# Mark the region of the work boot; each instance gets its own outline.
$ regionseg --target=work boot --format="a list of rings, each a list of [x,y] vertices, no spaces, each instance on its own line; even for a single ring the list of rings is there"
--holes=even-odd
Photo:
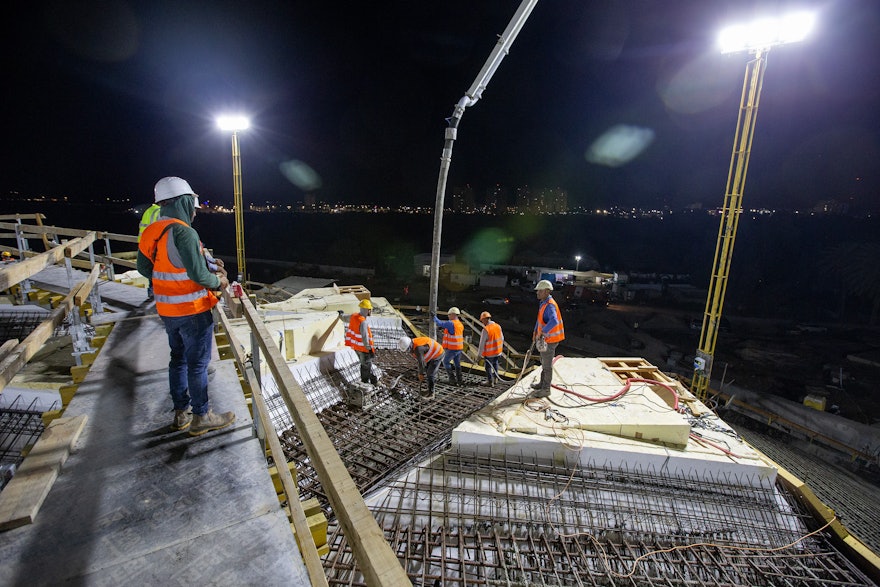
[[[173,422],[171,425],[171,430],[180,431],[187,429],[190,425],[192,421],[192,414],[189,408],[181,410],[175,410],[175,414]]]
[[[369,383],[371,383],[373,385],[377,385],[378,383],[378,378],[374,375],[371,374],[369,378]]]
[[[536,381],[538,382],[535,382],[530,385],[531,389],[536,390],[542,389],[543,387],[542,383],[540,381]]]
[[[230,411],[220,414],[216,414],[210,409],[205,415],[194,415],[191,428],[190,426],[189,436],[198,436],[208,432],[226,427],[233,423],[235,419],[235,413]]]
[[[545,398],[550,396],[551,392],[550,388],[538,388],[533,391],[528,397],[535,398]]]

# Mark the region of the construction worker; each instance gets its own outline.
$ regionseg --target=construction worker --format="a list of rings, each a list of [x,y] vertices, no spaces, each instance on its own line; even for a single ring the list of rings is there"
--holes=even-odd
[[[361,382],[377,385],[377,378],[372,372],[372,361],[375,354],[375,346],[372,333],[367,319],[371,314],[373,308],[370,299],[364,299],[359,304],[359,312],[351,315],[346,334],[345,344],[353,348],[359,358]]]
[[[153,281],[157,311],[164,323],[170,346],[169,389],[175,412],[172,430],[189,430],[189,435],[196,436],[228,426],[235,420],[235,412],[215,413],[210,409],[208,394],[208,371],[213,341],[213,323],[212,309],[218,300],[211,290],[224,290],[229,284],[225,270],[220,266],[215,274],[208,270],[198,233],[190,226],[199,207],[198,198],[187,181],[177,177],[166,177],[158,180],[154,190],[156,203],[161,206],[161,219],[147,226],[140,239],[137,261],[137,270]]]
[[[11,253],[8,251],[3,251],[0,255],[1,257],[2,255],[2,263],[11,263],[15,260]]]
[[[442,346],[430,337],[417,337],[413,339],[405,336],[398,339],[398,350],[411,353],[418,363],[418,376],[420,383],[427,379],[427,393],[422,392],[420,384],[419,393],[422,397],[430,398],[434,397],[435,376],[444,354],[444,350]]]
[[[490,386],[494,386],[496,380],[498,379],[499,361],[503,348],[504,340],[503,333],[500,325],[492,320],[492,315],[487,311],[483,311],[480,316],[480,320],[484,327],[481,333],[478,352],[484,358],[487,382]]]
[[[142,235],[147,226],[148,226],[154,222],[159,218],[161,205],[154,203],[147,208],[143,214],[139,224],[138,241],[139,242]]]
[[[139,224],[138,243],[139,243],[142,235],[147,226],[156,221],[159,217],[161,207],[158,203],[153,203],[147,208],[143,214]],[[148,280],[147,295],[147,300],[153,300],[154,296],[152,280]]]
[[[547,397],[551,394],[552,371],[552,365],[558,343],[564,340],[564,328],[560,310],[551,293],[553,286],[548,280],[540,280],[535,288],[537,298],[540,302],[536,324],[533,334],[533,341],[540,355],[542,369],[539,382],[534,383],[530,386],[535,390],[530,396],[540,398]]]
[[[440,320],[432,313],[435,324],[443,330],[442,346],[445,351],[444,356],[444,368],[447,373],[449,384],[462,386],[461,357],[464,346],[464,326],[459,319],[460,311],[457,307],[451,307],[447,313],[449,320]]]

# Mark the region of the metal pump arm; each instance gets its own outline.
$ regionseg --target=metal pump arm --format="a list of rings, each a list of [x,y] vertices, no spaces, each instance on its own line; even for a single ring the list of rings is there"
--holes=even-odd
[[[437,304],[439,273],[439,264],[441,245],[442,219],[446,185],[453,147],[457,132],[457,126],[466,108],[473,105],[477,102],[517,36],[538,0],[523,0],[504,32],[500,37],[489,57],[472,85],[456,105],[452,116],[448,121],[449,125],[445,132],[445,138],[437,187],[435,207],[435,216],[430,277],[430,292],[429,307],[432,312],[437,312]],[[436,335],[436,325],[431,321],[430,332],[432,337]]]

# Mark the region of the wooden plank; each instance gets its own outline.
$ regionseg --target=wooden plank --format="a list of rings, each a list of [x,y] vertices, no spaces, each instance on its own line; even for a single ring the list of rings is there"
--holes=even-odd
[[[289,504],[290,517],[299,549],[310,578],[311,585],[316,586],[328,585],[318,550],[314,540],[310,542],[300,538],[311,535],[305,512],[299,498],[298,487],[288,466],[276,469]],[[246,362],[241,346],[233,334],[229,322],[221,308],[216,308],[215,314],[219,317],[228,338],[229,344],[243,378],[251,387],[253,404],[266,433],[266,440],[273,455],[281,455],[278,459],[283,459],[284,452],[251,365]]]
[[[86,424],[87,418],[85,414],[70,418],[57,418],[45,430],[22,464],[13,478],[0,494],[0,532],[32,523]]]
[[[0,391],[2,391],[15,375],[37,352],[53,333],[55,329],[63,320],[73,306],[73,291],[60,303],[58,308],[54,309],[45,320],[38,325],[30,334],[0,361]]]
[[[367,584],[373,586],[392,586],[407,585],[411,582],[396,555],[384,537],[384,533],[367,507],[357,487],[317,416],[304,392],[296,380],[256,310],[249,299],[243,297],[242,305],[246,319],[257,339],[268,366],[274,377],[281,395],[296,426],[311,461],[352,550]],[[297,536],[303,536],[302,532],[297,527]],[[273,454],[280,454],[273,449]]]
[[[74,289],[74,305],[81,306],[85,303],[100,274],[100,265],[96,264],[91,270],[89,275],[82,284]]]
[[[18,339],[9,339],[0,346],[0,361],[8,355],[18,344]]]
[[[46,252],[16,263],[7,264],[0,268],[0,291],[4,290],[29,278],[46,268],[59,262],[66,255],[74,255],[87,248],[95,239],[95,232],[90,232],[85,236],[74,240],[61,247],[56,247]]]

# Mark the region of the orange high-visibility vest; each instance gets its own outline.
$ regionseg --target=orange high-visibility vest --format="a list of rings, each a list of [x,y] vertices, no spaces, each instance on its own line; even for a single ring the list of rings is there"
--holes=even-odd
[[[425,353],[424,358],[425,363],[441,356],[444,352],[443,347],[430,337],[418,337],[413,339],[413,355],[416,356],[414,348],[425,345],[429,345],[429,350]]]
[[[368,345],[365,345],[361,334],[361,325],[367,318],[360,313],[356,313],[351,316],[348,328],[347,339],[346,344],[352,347],[359,352],[367,353],[375,349],[372,331],[368,324],[367,328],[368,338]]]
[[[483,351],[482,356],[487,357],[494,357],[500,355],[502,352],[504,339],[500,324],[492,322],[484,326],[488,336],[487,337]]]
[[[453,350],[462,350],[464,347],[464,339],[463,335],[464,327],[460,320],[451,320],[455,332],[451,335],[445,327],[444,332],[442,346],[444,349]]]
[[[186,223],[178,219],[167,219],[151,223],[143,232],[138,250],[153,261],[152,280],[157,312],[160,316],[173,317],[195,315],[209,310],[217,304],[217,299],[207,288],[189,279],[185,268],[181,268],[172,264],[168,257],[167,244],[169,233],[175,223],[186,226]]]
[[[538,330],[543,333],[543,328],[546,324],[543,319],[544,311],[547,304],[552,304],[555,310],[558,321],[558,323],[554,328],[544,335],[544,340],[548,343],[555,343],[564,340],[564,329],[560,311],[557,303],[552,297],[548,297],[541,305],[538,312]]]

